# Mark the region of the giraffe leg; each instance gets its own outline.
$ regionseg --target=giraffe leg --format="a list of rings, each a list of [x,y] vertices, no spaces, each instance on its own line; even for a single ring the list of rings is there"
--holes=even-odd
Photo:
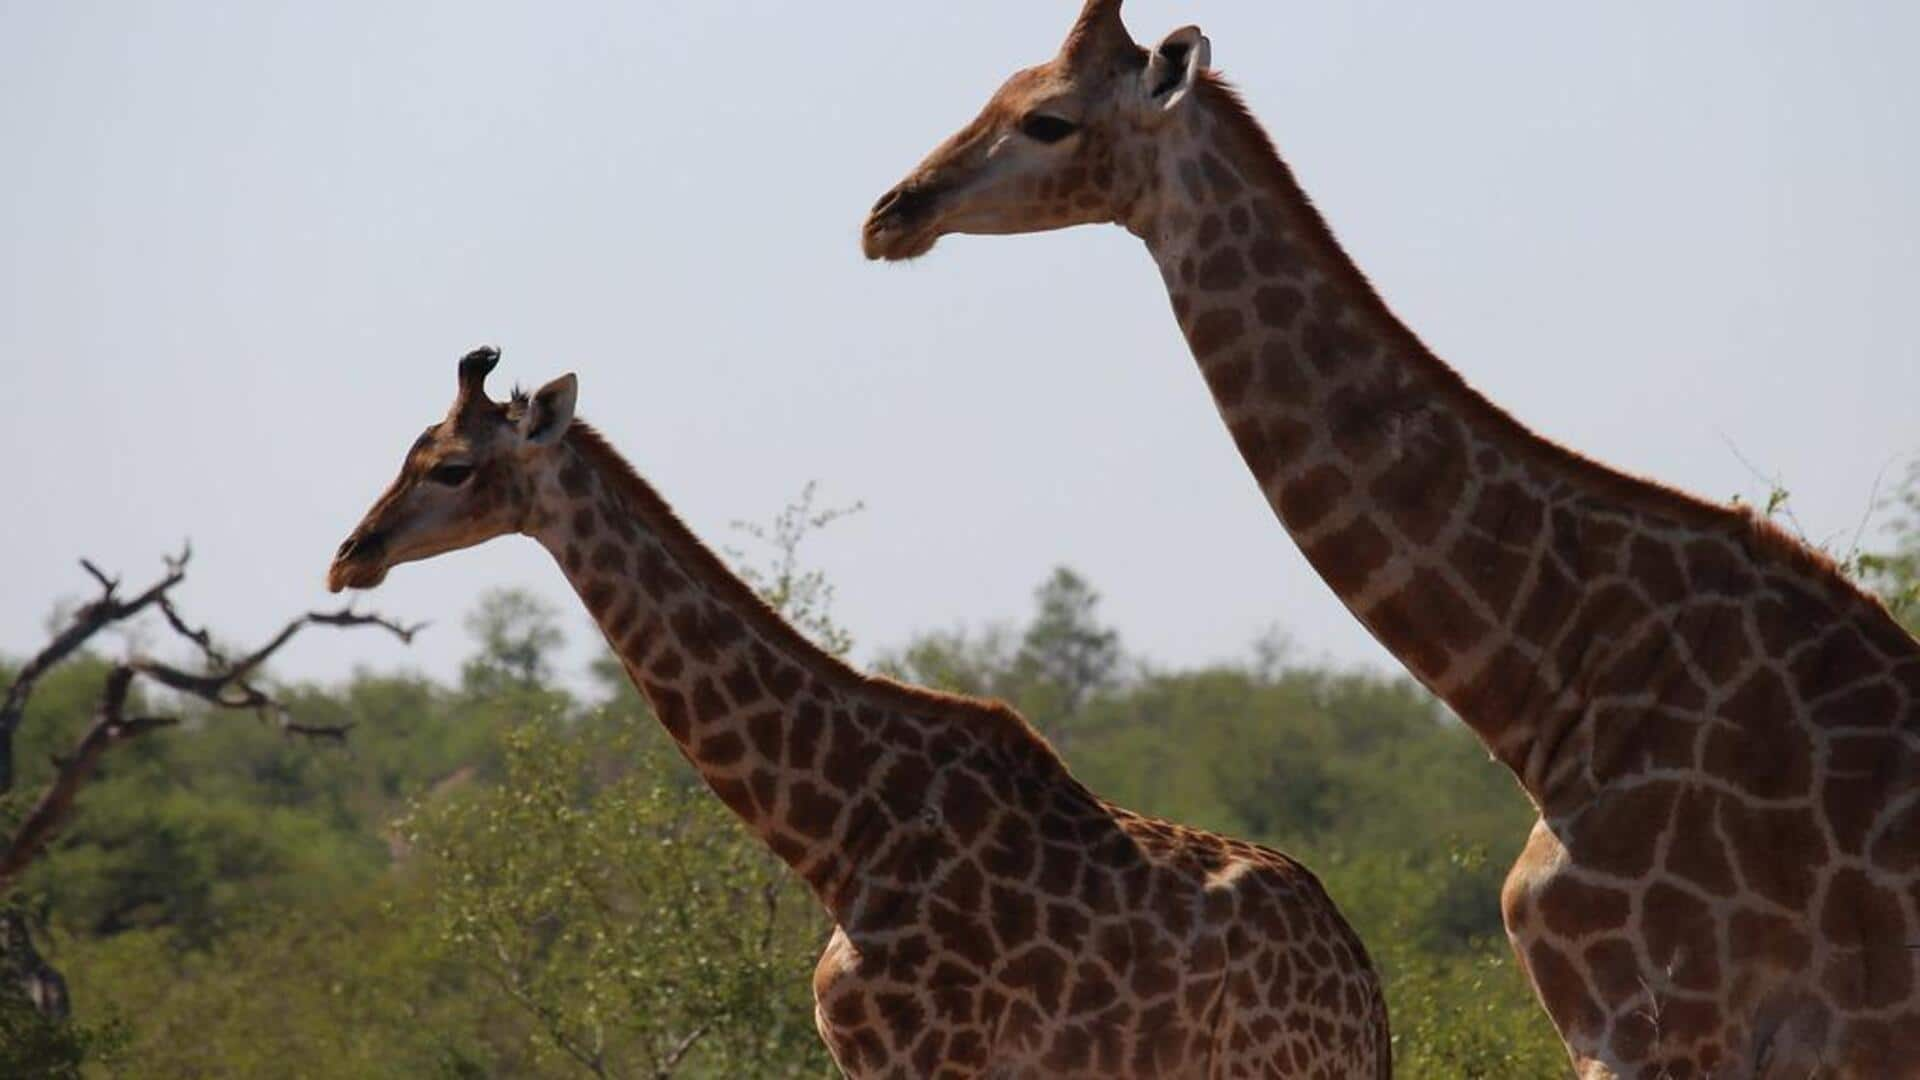
[[[832,1010],[837,998],[836,986],[857,960],[857,954],[842,929],[836,926],[817,964],[813,981],[816,1027],[836,1067],[843,1076],[852,1077],[858,1075],[859,1050],[843,1025],[834,1022]]]

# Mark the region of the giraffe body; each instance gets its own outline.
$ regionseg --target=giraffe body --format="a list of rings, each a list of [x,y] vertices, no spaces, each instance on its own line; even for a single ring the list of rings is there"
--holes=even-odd
[[[934,1075],[942,1054],[957,1062],[980,1062],[988,1075],[1014,1077],[1235,1076],[1383,1077],[1389,1075],[1384,1008],[1371,982],[1342,975],[1364,953],[1310,873],[1274,851],[1146,819],[1070,793],[1045,802],[1002,793],[1022,810],[1005,815],[972,862],[959,859],[928,875],[947,884],[924,911],[941,956],[922,960],[927,943],[918,925],[906,938],[885,922],[837,929],[814,979],[820,1029],[837,1062],[851,1075]],[[977,892],[982,898],[971,912],[950,901]],[[970,782],[992,783],[988,761]],[[1092,913],[1117,901],[1122,909],[1106,918]],[[1089,853],[1071,856],[1065,837]],[[1042,833],[1048,820],[1058,823],[1051,838]]]
[[[1470,389],[1393,316],[1342,251],[1238,97],[1207,70],[1211,45],[1194,27],[1176,31],[1151,51],[1132,44],[1113,0],[1091,0],[1056,59],[1013,76],[982,112],[877,204],[863,235],[870,257],[915,258],[948,232],[1009,233],[1115,221],[1144,239],[1162,274],[1175,314],[1234,440],[1278,518],[1347,607],[1512,770],[1541,816],[1502,893],[1502,913],[1517,955],[1584,1077],[1920,1077],[1920,646],[1822,558],[1757,518],[1616,473],[1537,437]]]
[[[339,551],[329,576],[332,588],[377,586],[391,567],[518,531],[536,538],[555,557],[669,735],[715,793],[807,883],[837,924],[814,978],[819,1031],[842,1070],[852,1077],[1385,1077],[1390,1069],[1385,1006],[1365,949],[1310,872],[1277,851],[1138,816],[1104,802],[1078,783],[1043,739],[1007,707],[864,677],[822,651],[772,613],[705,548],[595,431],[572,421],[572,375],[504,406],[487,400],[480,384],[498,355],[482,349],[462,362],[461,394],[447,418],[417,439],[397,479]]]

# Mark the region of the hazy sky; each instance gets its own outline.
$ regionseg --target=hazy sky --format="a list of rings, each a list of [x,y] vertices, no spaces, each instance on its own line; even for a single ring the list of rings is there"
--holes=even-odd
[[[0,529],[0,652],[29,650],[58,598],[86,593],[79,555],[143,580],[189,535],[199,558],[182,603],[226,634],[253,638],[325,596],[326,559],[452,394],[454,359],[481,342],[505,348],[495,390],[577,370],[581,407],[710,541],[727,542],[730,519],[767,517],[808,480],[870,507],[815,546],[863,658],[915,631],[1025,614],[1033,586],[1057,563],[1088,574],[1132,648],[1172,664],[1232,656],[1277,624],[1311,657],[1390,663],[1309,571],[1249,480],[1194,371],[1144,247],[1113,227],[1014,239],[951,239],[914,266],[868,265],[857,252],[862,212],[1014,69],[1050,56],[1076,10],[1069,0],[559,3],[63,3],[0,3],[0,370],[13,403],[0,435],[8,503]],[[1920,364],[1909,326],[1920,288],[1920,5],[1893,3],[1178,2],[1132,0],[1127,20],[1142,40],[1195,21],[1347,245],[1398,312],[1473,383],[1543,433],[1619,466],[1714,497],[1765,490],[1739,456],[1785,481],[1813,538],[1848,545],[1880,476],[1893,483],[1919,446]],[[323,677],[414,662],[448,675],[469,648],[459,618],[483,587],[523,583],[565,604],[579,664],[590,632],[559,572],[532,541],[514,539],[398,571],[366,604],[440,625],[409,652],[379,637],[316,634],[288,652],[282,672]]]

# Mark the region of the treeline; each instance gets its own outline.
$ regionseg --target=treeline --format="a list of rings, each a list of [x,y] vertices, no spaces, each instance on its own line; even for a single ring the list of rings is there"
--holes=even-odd
[[[590,692],[565,692],[552,666],[570,622],[522,592],[488,595],[467,622],[475,648],[456,686],[405,674],[363,674],[339,686],[282,686],[275,695],[304,726],[352,728],[345,743],[302,739],[248,716],[186,710],[182,727],[115,748],[83,793],[71,825],[7,898],[71,988],[72,1021],[47,1022],[9,987],[0,987],[0,1076],[303,1077],[826,1077],[835,1075],[814,1033],[808,979],[828,926],[809,898],[703,789],[610,661],[597,664]],[[1537,1077],[1565,1074],[1565,1057],[1514,965],[1498,920],[1497,891],[1533,817],[1516,785],[1430,696],[1403,679],[1301,663],[1277,640],[1258,642],[1241,661],[1168,671],[1135,657],[1100,617],[1095,589],[1064,569],[1039,586],[1033,611],[1017,624],[928,634],[883,654],[879,666],[908,680],[1010,699],[1059,745],[1074,771],[1104,796],[1141,811],[1271,843],[1312,865],[1365,938],[1387,980],[1401,1077]],[[0,810],[10,831],[65,749],[92,721],[107,663],[87,655],[50,673],[32,699],[15,747],[21,782]],[[786,560],[757,582],[816,636],[844,648],[823,583]],[[1907,514],[1894,553],[1856,562],[1891,599],[1914,594],[1920,515]]]
[[[561,618],[522,592],[486,596],[469,621],[475,651],[455,687],[408,675],[363,675],[339,687],[292,687],[279,696],[305,724],[354,726],[344,745],[294,739],[247,716],[194,714],[185,728],[127,744],[104,761],[69,830],[23,880],[17,896],[70,987],[76,1021],[60,1039],[14,1041],[42,1057],[89,1058],[88,1072],[134,1077],[247,1076],[833,1076],[812,1026],[809,975],[828,926],[810,899],[700,785],[612,664],[600,664],[592,693],[562,692],[551,665],[563,642]],[[1060,744],[1076,772],[1106,796],[1143,811],[1273,843],[1307,859],[1359,925],[1389,977],[1404,1076],[1549,1075],[1561,1054],[1508,957],[1493,897],[1530,820],[1523,797],[1466,732],[1408,682],[1296,664],[1270,642],[1239,663],[1182,672],[1156,671],[1129,657],[1084,581],[1063,570],[1039,588],[1034,613],[1020,625],[928,635],[886,655],[881,666],[912,680],[1009,698]],[[89,724],[105,664],[86,658],[49,675],[22,726],[23,791],[35,789],[53,755]]]

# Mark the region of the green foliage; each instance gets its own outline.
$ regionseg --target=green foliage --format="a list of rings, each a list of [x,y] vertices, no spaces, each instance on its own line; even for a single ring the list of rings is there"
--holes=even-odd
[[[489,1075],[499,1063],[480,1034],[493,1031],[485,999],[474,994],[462,971],[439,964],[423,929],[432,910],[432,898],[381,880],[345,902],[309,902],[199,948],[183,948],[169,930],[135,930],[103,938],[59,939],[78,1007],[118,1017],[133,1040],[100,1071],[106,1076],[161,1080],[213,1077],[411,1078]]]
[[[1009,672],[1010,681],[1031,704],[1037,715],[1062,720],[1076,716],[1092,695],[1113,685],[1122,658],[1118,632],[1097,622],[1098,595],[1084,579],[1068,568],[1060,567],[1035,591],[1036,613],[1025,631]]]
[[[245,715],[192,713],[183,729],[127,744],[105,758],[93,782],[83,789],[75,819],[49,855],[31,867],[20,889],[30,909],[48,912],[49,924],[77,935],[109,935],[136,928],[167,928],[178,947],[199,947],[283,908],[353,893],[385,872],[386,844],[381,827],[415,794],[454,769],[489,761],[485,731],[460,714],[458,700],[416,678],[364,677],[331,694],[307,687],[286,693],[287,705],[308,721],[356,723],[349,749],[295,738]],[[50,676],[34,706],[50,712],[26,731],[76,732],[87,722],[94,701],[66,690],[69,682],[88,679],[91,665],[78,664]],[[26,790],[37,789],[39,778],[30,775]]]
[[[125,783],[112,796],[94,799],[69,834],[59,857],[43,860],[31,870],[27,893],[48,898],[52,924],[70,932],[109,935],[138,927],[169,926],[183,945],[202,945],[254,918],[311,897],[340,894],[371,878],[380,867],[375,839],[344,834],[311,816],[286,809],[263,809],[230,799],[209,799],[190,790],[150,790],[134,795]]]
[[[1920,634],[1920,461],[1916,461],[1909,469],[1903,488],[1888,502],[1895,513],[1890,528],[1892,547],[1887,551],[1862,554],[1856,558],[1858,572],[1883,598],[1892,612],[1912,631]]]
[[[805,567],[799,552],[808,538],[836,522],[863,511],[865,505],[859,502],[839,507],[819,507],[817,482],[811,482],[768,523],[734,521],[731,527],[760,546],[764,564],[740,549],[727,549],[737,572],[773,608],[831,653],[844,654],[852,647],[852,635],[830,615],[835,591],[822,571]]]
[[[416,812],[402,826],[414,849],[422,885],[436,897],[436,934],[445,956],[518,1006],[537,1037],[527,1067],[544,1074],[570,1063],[596,1075],[820,1076],[830,1068],[814,1032],[805,976],[825,939],[826,923],[811,897],[674,758],[657,729],[602,718],[582,725],[554,719],[530,722],[506,736],[507,779],[503,786],[460,793]]]
[[[475,609],[466,618],[466,628],[479,644],[479,651],[467,661],[462,670],[463,685],[476,695],[537,688],[550,683],[553,675],[551,657],[564,643],[564,635],[557,624],[558,613],[551,604],[525,589],[497,588],[483,592]]]
[[[1017,696],[1009,685],[1015,636],[1006,626],[993,625],[977,633],[962,629],[921,634],[900,648],[883,652],[875,661],[875,670],[903,681],[969,695],[1001,697],[1010,700]]]
[[[5,801],[22,812],[53,774],[52,760],[58,755],[69,753],[92,720],[99,703],[103,682],[110,665],[96,657],[79,655],[45,675],[28,703],[15,739],[16,787]],[[129,711],[144,711],[144,704],[138,686],[129,701]],[[10,680],[13,669],[7,667],[0,685]],[[147,749],[137,743],[125,749]]]
[[[125,1037],[120,1025],[108,1024],[95,1028],[64,1020],[51,1019],[41,1014],[26,996],[10,986],[0,985],[0,1076],[28,1080],[76,1080],[83,1075],[82,1066],[85,1062],[111,1060],[121,1047]]]
[[[1096,694],[1116,686],[1123,659],[1118,632],[1098,621],[1099,595],[1087,581],[1069,568],[1059,567],[1035,590],[1035,617],[1016,633],[1005,627],[991,627],[977,637],[961,631],[925,635],[879,658],[877,666],[881,671],[910,682],[981,696],[997,697],[1017,703],[1033,723],[1063,747],[1072,743],[1082,712]]]
[[[279,696],[312,723],[354,725],[348,748],[312,745],[241,717],[189,715],[185,727],[110,754],[66,835],[21,890],[70,986],[80,1026],[32,1026],[30,1014],[0,1017],[0,1073],[57,1075],[179,1077],[772,1076],[833,1075],[813,1028],[809,976],[828,927],[815,902],[704,787],[646,713],[615,663],[598,666],[603,700],[584,704],[551,685],[558,623],[536,603],[491,597],[473,625],[476,651],[457,689],[410,676],[361,676],[340,686],[283,688]],[[922,636],[887,654],[886,667],[916,681],[1009,698],[1064,744],[1072,769],[1099,792],[1141,811],[1275,844],[1312,865],[1367,941],[1388,985],[1400,1077],[1534,1077],[1566,1074],[1565,1056],[1508,952],[1497,914],[1498,886],[1532,819],[1524,798],[1468,732],[1407,680],[1289,664],[1283,646],[1262,641],[1245,663],[1156,672],[1128,657],[1086,581],[1061,570],[1037,590],[1031,617],[1014,625]],[[776,556],[758,581],[819,639],[841,648],[847,640],[792,552],[821,513],[806,500],[759,534]],[[44,683],[21,762],[30,769],[87,723],[101,670],[81,660]]]

